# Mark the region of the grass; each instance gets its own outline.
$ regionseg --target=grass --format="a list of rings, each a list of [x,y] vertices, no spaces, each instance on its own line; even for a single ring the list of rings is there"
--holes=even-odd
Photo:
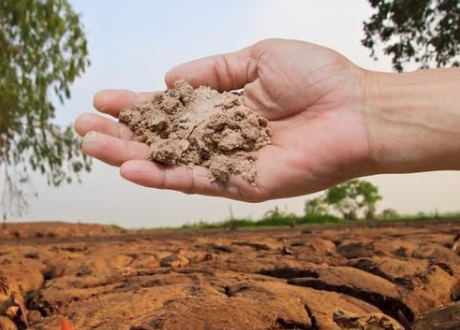
[[[117,224],[112,224],[111,223],[110,228],[114,229],[118,231],[125,231],[126,229],[121,226],[120,226]]]
[[[200,221],[196,223],[182,225],[181,229],[193,229],[197,230],[212,229],[227,229],[238,228],[242,229],[274,227],[287,227],[295,225],[301,226],[305,226],[325,224],[342,224],[360,222],[380,222],[403,221],[446,220],[460,220],[460,212],[436,213],[438,212],[401,215],[394,215],[391,217],[378,216],[374,219],[364,220],[348,221],[330,214],[319,215],[313,214],[299,216],[294,214],[288,214],[280,212],[275,209],[275,211],[271,211],[259,220],[247,219],[233,219],[220,222],[212,222]]]
[[[394,215],[390,217],[384,217],[380,215],[373,220],[378,221],[413,221],[434,220],[460,220],[460,212],[443,212],[445,213],[431,212],[426,213],[424,212],[419,212],[416,214]]]
[[[416,214],[394,214],[386,217],[379,215],[373,219],[349,221],[331,214],[314,214],[298,215],[281,211],[277,208],[268,212],[262,217],[256,220],[248,218],[238,219],[231,219],[219,222],[209,222],[201,220],[195,223],[185,224],[178,228],[169,227],[155,228],[141,228],[135,230],[140,232],[145,231],[162,231],[193,230],[213,230],[224,229],[228,230],[233,228],[244,229],[258,229],[276,227],[311,226],[331,224],[363,223],[380,222],[405,221],[451,220],[460,220],[460,212],[447,212],[445,213],[431,212],[426,213],[420,212]],[[126,231],[127,229],[113,223],[110,227],[119,231]]]
[[[210,222],[202,221],[191,224],[186,224],[181,227],[183,229],[217,229],[246,228],[255,228],[278,227],[282,226],[286,227],[290,226],[299,225],[329,224],[336,223],[345,223],[345,221],[332,215],[316,215],[300,216],[289,214],[290,215],[278,214],[267,216],[258,220],[248,219],[233,219],[220,222]]]

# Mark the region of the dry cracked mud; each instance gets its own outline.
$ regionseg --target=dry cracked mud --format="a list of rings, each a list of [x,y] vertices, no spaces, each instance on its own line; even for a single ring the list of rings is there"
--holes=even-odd
[[[121,330],[205,330],[276,330],[289,329],[312,330],[423,330],[434,329],[449,330],[460,329],[460,255],[455,246],[460,227],[460,221],[440,223],[429,222],[357,225],[283,229],[279,228],[254,231],[205,231],[121,232],[109,227],[59,224],[9,225],[0,231],[0,330],[26,329],[23,314],[27,314],[29,330],[59,330],[59,309],[76,329]]]

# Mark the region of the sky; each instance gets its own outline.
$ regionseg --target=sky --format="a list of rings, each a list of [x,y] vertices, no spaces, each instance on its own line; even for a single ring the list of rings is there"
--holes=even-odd
[[[305,40],[335,49],[357,64],[367,69],[391,72],[390,60],[382,57],[377,63],[370,59],[368,50],[361,46],[362,22],[371,16],[372,10],[366,0],[341,1],[337,0],[243,0],[223,1],[201,0],[190,1],[184,0],[153,1],[141,0],[123,1],[119,0],[70,0],[75,10],[80,14],[87,33],[91,66],[72,86],[72,98],[62,105],[56,102],[58,123],[65,125],[72,123],[77,116],[85,112],[93,112],[92,97],[99,89],[120,88],[138,91],[164,90],[164,75],[171,67],[186,61],[210,55],[237,50],[263,39],[272,37]],[[296,213],[302,213],[307,196],[251,204],[218,198],[186,195],[176,192],[155,190],[137,186],[121,179],[116,168],[94,161],[92,173],[83,175],[82,183],[51,189],[38,174],[33,177],[34,190],[39,197],[30,199],[29,213],[11,221],[35,221],[52,220],[77,221],[119,225],[130,228],[142,228],[175,226],[200,220],[219,221],[228,218],[231,208],[235,216],[257,218],[275,206]],[[384,199],[379,208],[393,208],[402,213],[416,212],[451,211],[460,209],[460,173],[455,171],[404,175],[381,175],[367,178],[379,186]]]

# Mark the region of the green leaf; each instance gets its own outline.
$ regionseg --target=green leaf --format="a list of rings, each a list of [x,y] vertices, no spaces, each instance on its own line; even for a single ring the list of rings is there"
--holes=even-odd
[[[9,172],[26,167],[43,174],[50,185],[58,185],[72,182],[72,178],[78,175],[82,169],[88,171],[92,168],[89,159],[81,152],[80,143],[71,128],[61,128],[51,123],[55,116],[55,108],[51,101],[53,92],[62,103],[70,97],[70,86],[86,69],[89,63],[86,37],[79,16],[73,10],[67,0],[0,0],[0,165],[9,166]],[[13,191],[22,192],[22,183],[18,182],[10,187]]]

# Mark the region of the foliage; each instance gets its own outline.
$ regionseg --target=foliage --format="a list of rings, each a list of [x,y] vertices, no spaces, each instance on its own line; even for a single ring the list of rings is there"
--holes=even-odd
[[[109,227],[113,229],[121,232],[125,232],[127,230],[121,226],[117,224],[111,224]]]
[[[214,222],[210,223],[202,220],[196,223],[190,224],[185,224],[180,228],[185,229],[230,229],[236,226],[237,228],[250,227],[254,227],[255,223],[252,219],[231,219],[221,222]]]
[[[460,0],[368,0],[370,4],[376,11],[364,25],[365,36],[362,41],[363,45],[371,50],[371,54],[374,58],[379,45],[383,44],[383,54],[391,56],[393,65],[396,70],[402,71],[405,63],[415,62],[422,68],[426,68],[434,64],[438,67],[459,66],[460,42]]]
[[[323,195],[306,201],[305,208],[305,214],[301,216],[280,210],[279,206],[265,213],[263,217],[257,220],[245,219],[235,219],[231,211],[231,219],[223,222],[217,222],[209,223],[205,221],[201,221],[195,224],[186,224],[181,228],[190,229],[229,229],[259,227],[293,226],[293,224],[300,225],[322,224],[329,223],[341,223],[345,220],[352,220],[357,219],[359,215],[365,216],[367,220],[375,218],[376,205],[378,201],[382,199],[378,192],[378,188],[368,181],[356,179],[331,188],[325,191]],[[343,215],[343,219],[331,214],[330,209],[333,208]]]
[[[418,212],[414,214],[396,214],[392,216],[384,216],[383,212],[376,217],[376,220],[385,221],[420,221],[429,220],[427,221],[434,220],[460,220],[460,212],[444,212],[440,213],[436,211],[431,212]]]
[[[195,230],[220,229],[225,229],[227,230],[232,228],[232,221],[237,223],[237,228],[244,229],[258,228],[275,227],[288,227],[294,219],[298,225],[303,226],[330,224],[345,224],[349,222],[330,214],[320,215],[310,215],[294,216],[285,217],[282,221],[272,222],[274,223],[265,222],[263,216],[260,220],[242,219],[235,219],[222,222],[211,222],[201,221],[197,223],[183,225],[181,228],[187,230],[191,229]],[[432,213],[414,214],[397,214],[394,218],[392,217],[384,218],[382,214],[377,215],[374,219],[368,219],[368,221],[386,221],[390,222],[395,221],[431,221],[435,219],[442,220],[460,221],[460,212],[456,212],[438,213],[437,218],[436,217],[436,212],[430,212]],[[168,228],[161,228],[164,230]]]
[[[367,181],[358,179],[352,180],[328,189],[326,193],[325,200],[326,204],[334,208],[343,215],[346,220],[356,220],[360,215],[368,219],[372,219],[375,215],[377,201],[378,203],[382,198],[378,191],[378,187]]]
[[[323,215],[327,214],[327,206],[325,203],[324,195],[316,198],[314,198],[306,201],[305,206],[305,214],[308,215]]]
[[[299,225],[306,225],[330,223],[340,223],[344,221],[332,215],[328,214],[321,215],[313,214],[299,216],[292,213],[281,211],[277,206],[272,210],[266,212],[264,216],[257,220],[247,219],[232,219],[222,222],[211,222],[202,221],[192,224],[186,224],[182,226],[182,229],[233,229],[234,227],[239,228],[252,228],[288,226],[291,227],[293,222]]]
[[[65,182],[71,182],[74,175],[90,168],[89,160],[82,154],[77,140],[71,128],[62,129],[51,121],[55,116],[55,108],[51,100],[53,93],[61,102],[70,97],[70,84],[85,70],[89,63],[88,59],[87,43],[79,17],[73,10],[67,0],[1,0],[0,5],[0,163],[4,169],[5,183],[2,203],[5,211],[20,213],[27,204],[26,196],[23,190],[23,184],[29,181],[29,172],[35,171],[44,175],[50,185],[58,186]]]
[[[400,216],[397,211],[393,209],[387,208],[382,211],[380,217],[384,219],[398,219]]]
[[[298,225],[306,225],[325,224],[344,223],[344,220],[333,215],[328,213],[324,213],[326,214],[306,214],[302,216],[297,218],[297,221]]]
[[[269,211],[265,213],[264,217],[258,221],[257,220],[257,225],[260,226],[278,226],[289,225],[291,224],[293,220],[295,220],[296,216],[295,214],[289,213],[282,211],[276,206],[274,209]]]

